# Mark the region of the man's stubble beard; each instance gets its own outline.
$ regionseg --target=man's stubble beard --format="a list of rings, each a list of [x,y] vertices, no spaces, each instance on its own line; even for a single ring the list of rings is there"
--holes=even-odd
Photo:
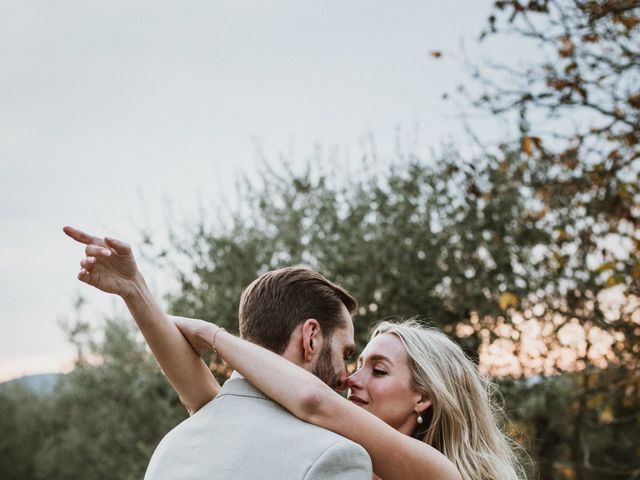
[[[324,344],[322,348],[317,361],[312,371],[312,373],[330,387],[335,390],[338,383],[338,379],[332,364],[332,346],[331,337]]]

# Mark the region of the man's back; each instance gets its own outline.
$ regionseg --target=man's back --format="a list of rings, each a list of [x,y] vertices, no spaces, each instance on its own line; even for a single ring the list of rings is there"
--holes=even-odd
[[[325,478],[336,478],[352,480],[371,480],[371,461],[362,447],[334,433],[301,421],[263,395],[243,378],[229,379],[216,398],[173,430],[161,441],[153,455],[145,476],[146,480],[188,479],[193,480],[216,479],[263,479],[267,478],[313,480]]]

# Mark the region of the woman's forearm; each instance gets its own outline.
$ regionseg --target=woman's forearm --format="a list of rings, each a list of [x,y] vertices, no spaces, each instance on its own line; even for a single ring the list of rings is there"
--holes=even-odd
[[[139,275],[129,293],[123,297],[127,306],[163,372],[191,414],[192,414],[216,396],[220,387],[209,369],[183,336],[180,331],[168,317],[151,294],[143,278]]]
[[[208,342],[212,350],[216,350],[230,366],[241,374],[252,384],[266,395],[284,407],[300,419],[308,421],[320,426],[324,426],[323,413],[331,410],[332,400],[341,398],[329,387],[314,375],[284,358],[262,347],[232,335],[212,324],[207,324],[200,332],[203,341]]]

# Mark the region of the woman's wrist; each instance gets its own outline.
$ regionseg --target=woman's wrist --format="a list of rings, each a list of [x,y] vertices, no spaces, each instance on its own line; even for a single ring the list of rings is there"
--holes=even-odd
[[[212,335],[210,344],[213,352],[217,353],[216,342],[219,338],[220,335],[224,335],[227,331],[223,327],[219,327],[215,326],[215,330]]]
[[[148,294],[148,288],[145,280],[141,273],[137,271],[133,278],[124,281],[123,286],[118,295],[128,304],[143,301]]]
[[[195,335],[195,339],[197,339],[198,343],[204,347],[203,350],[206,351],[206,350],[216,352],[215,346],[215,342],[218,337],[218,332],[223,329],[214,324],[202,321],[202,323],[194,329],[192,330]]]

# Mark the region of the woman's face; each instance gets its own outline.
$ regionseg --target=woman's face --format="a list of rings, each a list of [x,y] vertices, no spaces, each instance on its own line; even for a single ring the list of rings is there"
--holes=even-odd
[[[417,411],[423,411],[430,404],[420,393],[413,388],[407,353],[397,336],[389,333],[376,335],[365,348],[358,360],[358,369],[347,379],[348,395],[349,401],[365,409],[380,418],[391,426],[404,433],[409,434],[415,429],[417,422]]]

